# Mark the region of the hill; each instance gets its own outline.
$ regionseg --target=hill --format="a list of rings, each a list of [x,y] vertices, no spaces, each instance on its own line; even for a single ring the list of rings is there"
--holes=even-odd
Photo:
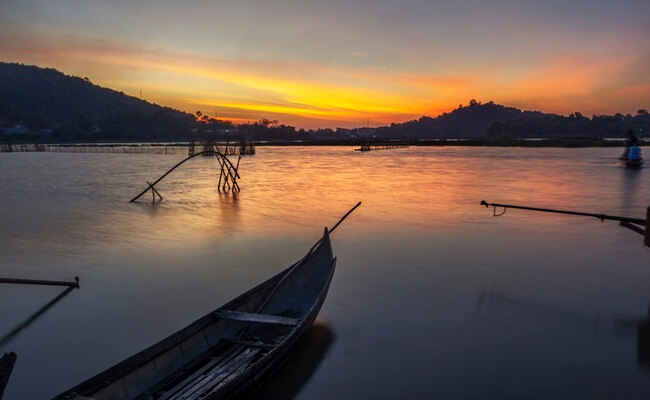
[[[195,119],[192,115],[166,107],[159,106],[126,94],[95,85],[86,78],[68,76],[54,69],[0,62],[0,126],[13,126],[20,123],[32,132],[48,132],[55,139],[100,140],[155,140],[176,139],[188,134],[195,125]]]
[[[638,110],[637,114],[586,117],[578,112],[565,116],[537,111],[527,111],[490,102],[483,104],[475,100],[436,117],[424,116],[419,119],[377,128],[300,130],[266,119],[250,124],[234,126],[230,121],[219,120],[197,112],[197,116],[151,103],[117,91],[95,85],[87,79],[66,75],[54,69],[0,62],[0,127],[13,127],[18,124],[25,128],[0,130],[0,140],[99,141],[181,141],[197,139],[207,136],[218,139],[232,139],[243,138],[260,141],[278,142],[296,140],[323,142],[378,139],[513,138],[540,137],[585,137],[596,138],[621,136],[630,128],[643,136],[650,132],[650,114],[645,110]]]
[[[639,134],[647,134],[650,130],[650,114],[645,110],[638,110],[636,115],[617,114],[610,116],[595,116],[588,118],[578,112],[565,116],[537,111],[526,111],[489,102],[484,104],[472,99],[467,106],[460,105],[457,109],[434,118],[425,116],[418,119],[377,129],[376,136],[382,138],[413,138],[417,139],[440,138],[487,138],[576,137],[615,137],[623,135],[630,128]]]

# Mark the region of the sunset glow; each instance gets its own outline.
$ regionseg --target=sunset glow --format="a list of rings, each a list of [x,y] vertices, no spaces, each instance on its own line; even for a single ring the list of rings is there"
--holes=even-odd
[[[154,102],[193,113],[197,110],[220,118],[242,121],[269,118],[303,128],[378,125],[446,112],[472,99],[565,114],[578,111],[586,115],[621,112],[634,113],[637,109],[650,107],[650,44],[650,26],[644,18],[650,13],[650,2],[622,1],[614,7],[607,2],[545,2],[545,6],[522,5],[511,0],[489,3],[468,1],[461,5],[411,1],[400,6],[395,2],[281,2],[283,6],[249,1],[164,3],[154,12],[148,3],[80,1],[50,2],[29,0],[4,4],[0,22],[0,60],[57,68],[66,74],[87,77],[94,83]]]

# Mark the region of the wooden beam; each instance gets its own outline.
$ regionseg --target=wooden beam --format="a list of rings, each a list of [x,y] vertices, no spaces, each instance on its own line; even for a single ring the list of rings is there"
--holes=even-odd
[[[261,349],[270,350],[276,347],[276,346],[266,343],[260,342],[248,341],[236,339],[231,339],[223,338],[225,339],[220,339],[224,342],[232,344],[235,344],[248,347],[261,348]]]
[[[75,282],[67,281],[63,281],[41,280],[28,279],[8,278],[0,278],[0,283],[15,284],[25,284],[38,285],[59,286],[63,286],[77,288],[79,287],[79,278],[75,277]]]
[[[158,400],[168,400],[191,384],[193,385],[197,379],[201,377],[206,373],[220,364],[225,362],[232,358],[245,349],[243,347],[235,346],[231,346],[222,353],[181,381],[180,383],[176,384],[171,388],[165,391]]]
[[[214,314],[217,318],[229,320],[248,322],[272,324],[290,326],[296,326],[300,323],[300,319],[291,318],[280,316],[265,314],[249,313],[227,310],[217,310]]]
[[[644,229],[633,224],[627,222],[621,221],[620,224],[620,226],[622,226],[634,231],[634,232],[638,233],[642,235],[645,235]]]

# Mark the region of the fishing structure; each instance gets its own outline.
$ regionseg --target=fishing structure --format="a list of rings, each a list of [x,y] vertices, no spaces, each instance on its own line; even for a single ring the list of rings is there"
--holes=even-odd
[[[200,142],[146,143],[82,143],[48,144],[29,143],[19,144],[0,144],[0,153],[13,152],[45,152],[68,153],[105,153],[128,154],[162,154],[166,155],[185,154],[192,155],[196,152],[210,150],[216,147],[225,155],[255,155],[255,144],[250,141],[240,141],[235,143],[204,140]]]
[[[366,152],[364,151],[381,150],[393,149],[404,148],[408,148],[410,144],[401,142],[381,142],[377,143],[369,143],[363,144],[358,148],[353,150],[355,151]]]
[[[330,236],[347,216],[362,203],[358,203],[339,220],[332,229],[325,228],[323,234],[302,258],[288,267],[219,308],[207,314],[174,334],[58,395],[53,400],[109,399],[206,400],[231,399],[256,386],[283,363],[312,326],[326,298],[335,270],[337,260],[333,253]]]
[[[151,190],[152,196],[152,201],[155,202],[156,198],[163,199],[162,195],[156,190],[155,186],[174,170],[186,162],[198,156],[214,156],[219,164],[220,168],[219,180],[217,186],[218,190],[226,192],[230,191],[234,193],[241,191],[237,181],[240,177],[238,169],[241,158],[240,154],[235,164],[227,156],[218,149],[215,145],[212,149],[205,150],[191,154],[171,168],[165,173],[153,182],[146,181],[148,186],[141,192],[130,200],[130,202],[135,202],[147,192]]]
[[[192,141],[188,143],[188,155],[191,156],[199,149],[204,152],[207,151],[217,149],[224,155],[254,155],[256,151],[254,142],[242,140],[231,145],[230,141],[222,142],[210,139],[205,139],[198,143]]]
[[[504,214],[508,208],[533,211],[563,214],[579,216],[584,216],[597,218],[603,221],[608,220],[619,221],[620,225],[644,236],[644,244],[650,248],[650,207],[647,208],[646,219],[642,219],[607,215],[605,214],[589,213],[575,211],[559,210],[533,207],[513,205],[493,203],[489,203],[484,200],[482,200],[480,204],[486,208],[493,207],[493,216],[500,216]],[[504,210],[498,213],[497,212],[497,208],[501,208]]]

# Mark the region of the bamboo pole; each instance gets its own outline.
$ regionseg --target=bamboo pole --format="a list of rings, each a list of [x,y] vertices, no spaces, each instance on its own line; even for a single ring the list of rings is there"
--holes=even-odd
[[[79,288],[79,277],[74,277],[75,281],[63,281],[41,280],[26,279],[10,278],[0,278],[0,283],[15,284],[27,284],[36,285],[59,286],[65,286],[75,288]]]
[[[508,208],[543,212],[564,214],[582,216],[594,217],[600,219],[601,221],[606,220],[610,220],[621,221],[639,225],[646,225],[647,221],[642,219],[605,215],[606,214],[586,213],[582,212],[559,210],[522,206],[512,205],[493,203],[489,203],[484,200],[482,200],[480,204],[485,206],[486,208],[491,206],[495,208],[500,207],[506,209]]]

